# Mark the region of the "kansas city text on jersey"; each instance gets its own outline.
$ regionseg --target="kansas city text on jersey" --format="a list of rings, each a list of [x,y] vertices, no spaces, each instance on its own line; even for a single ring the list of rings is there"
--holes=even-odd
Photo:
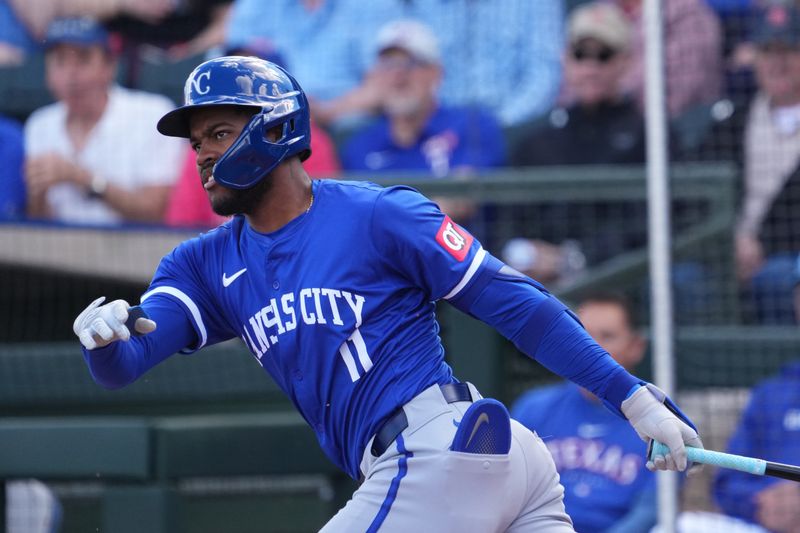
[[[279,339],[280,335],[293,330],[301,323],[312,326],[330,323],[336,326],[344,326],[343,313],[352,313],[355,330],[362,324],[362,314],[365,298],[361,295],[342,290],[329,288],[304,288],[296,292],[287,292],[276,298],[271,298],[267,304],[249,318],[242,326],[242,338],[259,361]]]

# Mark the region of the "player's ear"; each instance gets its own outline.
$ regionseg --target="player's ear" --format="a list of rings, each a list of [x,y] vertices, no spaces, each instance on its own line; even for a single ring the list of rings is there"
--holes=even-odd
[[[282,137],[283,133],[283,125],[278,125],[268,130],[265,134],[267,141],[274,143],[278,141]]]

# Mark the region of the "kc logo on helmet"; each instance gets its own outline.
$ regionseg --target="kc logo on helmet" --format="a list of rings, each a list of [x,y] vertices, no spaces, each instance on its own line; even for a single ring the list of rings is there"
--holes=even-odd
[[[207,71],[199,74],[193,78],[191,82],[195,93],[200,95],[204,95],[208,93],[210,89],[210,83],[211,71]],[[205,80],[205,86],[200,84]]]
[[[439,244],[458,261],[464,260],[470,248],[474,238],[467,232],[456,224],[446,215],[443,222],[436,235],[436,239]]]

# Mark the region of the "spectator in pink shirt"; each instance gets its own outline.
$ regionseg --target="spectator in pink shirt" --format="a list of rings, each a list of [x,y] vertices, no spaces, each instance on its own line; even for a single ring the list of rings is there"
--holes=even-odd
[[[712,102],[720,96],[723,70],[721,25],[717,16],[703,0],[667,0],[663,4],[667,106],[670,117],[676,117],[694,105]],[[644,66],[645,44],[643,25],[643,0],[614,0],[626,13],[635,27],[632,48],[633,54],[631,64],[623,85],[642,105],[644,100]]]

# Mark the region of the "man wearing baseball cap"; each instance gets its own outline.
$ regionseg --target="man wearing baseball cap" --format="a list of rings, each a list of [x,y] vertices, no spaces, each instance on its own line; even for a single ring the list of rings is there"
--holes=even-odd
[[[569,18],[567,26],[567,43],[564,53],[565,92],[573,103],[568,107],[557,107],[550,114],[543,129],[537,127],[532,134],[522,138],[512,153],[512,163],[521,166],[571,164],[638,163],[644,161],[645,147],[643,117],[632,99],[621,95],[621,80],[629,65],[630,55],[631,27],[622,11],[613,3],[595,1],[575,8]]]
[[[25,124],[26,164],[29,216],[83,224],[116,224],[124,221],[161,222],[170,190],[178,172],[182,145],[180,141],[160,138],[154,127],[159,117],[175,106],[164,96],[126,89],[115,85],[116,59],[109,34],[97,21],[84,17],[55,19],[49,26],[44,39],[46,83],[56,102],[34,111]]]
[[[500,127],[496,119],[485,111],[474,108],[445,108],[440,105],[437,93],[441,82],[443,70],[437,39],[429,27],[413,19],[401,19],[389,23],[380,29],[377,38],[377,57],[371,74],[374,78],[381,116],[374,123],[355,133],[346,145],[343,152],[343,167],[350,171],[420,171],[426,175],[439,177],[502,165],[504,161],[504,143]]]
[[[794,324],[795,320],[792,297],[796,256],[800,249],[797,209],[800,186],[800,13],[795,6],[775,4],[768,7],[755,18],[751,31],[751,39],[756,46],[755,69],[757,92],[750,104],[743,138],[744,190],[736,233],[737,268],[740,280],[751,296],[756,319],[761,323]]]

